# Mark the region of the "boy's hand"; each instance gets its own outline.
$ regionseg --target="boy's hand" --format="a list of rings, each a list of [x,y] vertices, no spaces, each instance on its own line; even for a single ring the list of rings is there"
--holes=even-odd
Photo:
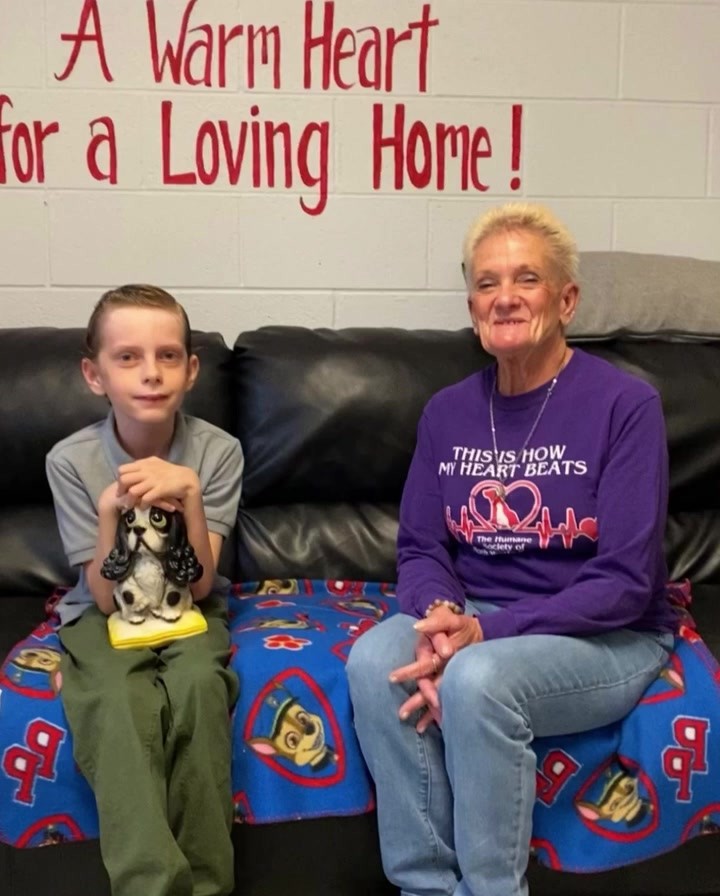
[[[98,515],[113,514],[118,515],[124,511],[135,506],[136,501],[133,496],[122,490],[119,482],[114,481],[102,491],[98,499]]]
[[[152,505],[158,506],[168,511],[183,510],[183,503],[190,494],[199,494],[201,490],[197,474],[190,468],[171,463],[156,457],[150,457],[122,465],[118,469],[118,482],[120,493],[125,494],[138,506],[144,509]]]

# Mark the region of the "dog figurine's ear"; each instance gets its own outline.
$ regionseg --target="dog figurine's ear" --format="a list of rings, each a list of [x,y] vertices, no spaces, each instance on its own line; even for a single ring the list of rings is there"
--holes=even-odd
[[[168,546],[163,558],[163,565],[165,574],[168,580],[180,587],[196,582],[202,577],[204,569],[198,560],[193,547],[188,540],[184,517],[182,513],[177,511],[170,514],[170,527],[168,535]]]
[[[124,513],[119,516],[116,530],[115,545],[108,556],[104,561],[100,570],[101,576],[109,580],[121,581],[127,578],[130,573],[135,556],[129,551],[128,528]]]

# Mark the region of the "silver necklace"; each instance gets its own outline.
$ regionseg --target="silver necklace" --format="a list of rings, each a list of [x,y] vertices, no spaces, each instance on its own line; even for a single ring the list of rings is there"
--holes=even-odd
[[[499,481],[498,498],[504,499],[507,493],[506,486],[507,476],[501,477],[499,473],[500,465],[499,454],[497,445],[496,430],[494,415],[494,397],[497,386],[497,368],[496,368],[491,391],[489,407],[490,419],[493,447],[493,455],[495,466],[495,478]],[[523,456],[525,450],[537,427],[555,387],[565,362],[567,350],[564,351],[560,365],[548,388],[542,404],[529,432],[515,458],[516,462]]]

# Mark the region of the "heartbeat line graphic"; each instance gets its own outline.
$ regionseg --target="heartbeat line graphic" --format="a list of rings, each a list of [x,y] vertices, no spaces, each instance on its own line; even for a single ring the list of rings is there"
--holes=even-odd
[[[541,519],[532,526],[520,531],[537,532],[539,537],[539,547],[547,548],[550,540],[555,534],[562,537],[564,547],[570,549],[576,538],[585,537],[592,541],[596,541],[598,536],[596,519],[590,518],[583,518],[578,526],[573,508],[566,508],[565,523],[559,523],[557,527],[553,527],[548,507],[543,506],[541,513]]]
[[[455,538],[460,534],[468,544],[472,544],[474,534],[492,532],[497,531],[481,517],[481,522],[474,522],[470,520],[466,504],[460,508],[460,523],[457,523],[451,516],[450,508],[446,506],[446,524],[448,529]]]
[[[561,536],[564,548],[570,549],[576,538],[584,537],[595,542],[598,537],[597,522],[593,517],[583,518],[578,524],[573,508],[566,508],[565,521],[554,526],[548,508],[543,505],[540,515],[540,519],[531,524],[516,527],[511,530],[519,534],[537,534],[540,548],[547,549],[552,536]],[[449,531],[454,537],[462,536],[466,543],[472,544],[475,535],[482,533],[493,533],[499,530],[481,516],[475,521],[471,519],[466,504],[460,508],[460,521],[456,522],[452,517],[449,507],[446,507],[446,524]]]

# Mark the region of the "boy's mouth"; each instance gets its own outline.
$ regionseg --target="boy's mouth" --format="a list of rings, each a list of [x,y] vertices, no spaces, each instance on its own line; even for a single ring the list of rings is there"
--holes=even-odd
[[[167,400],[168,396],[164,394],[154,394],[152,395],[142,395],[136,396],[136,400],[146,403],[161,403]]]

